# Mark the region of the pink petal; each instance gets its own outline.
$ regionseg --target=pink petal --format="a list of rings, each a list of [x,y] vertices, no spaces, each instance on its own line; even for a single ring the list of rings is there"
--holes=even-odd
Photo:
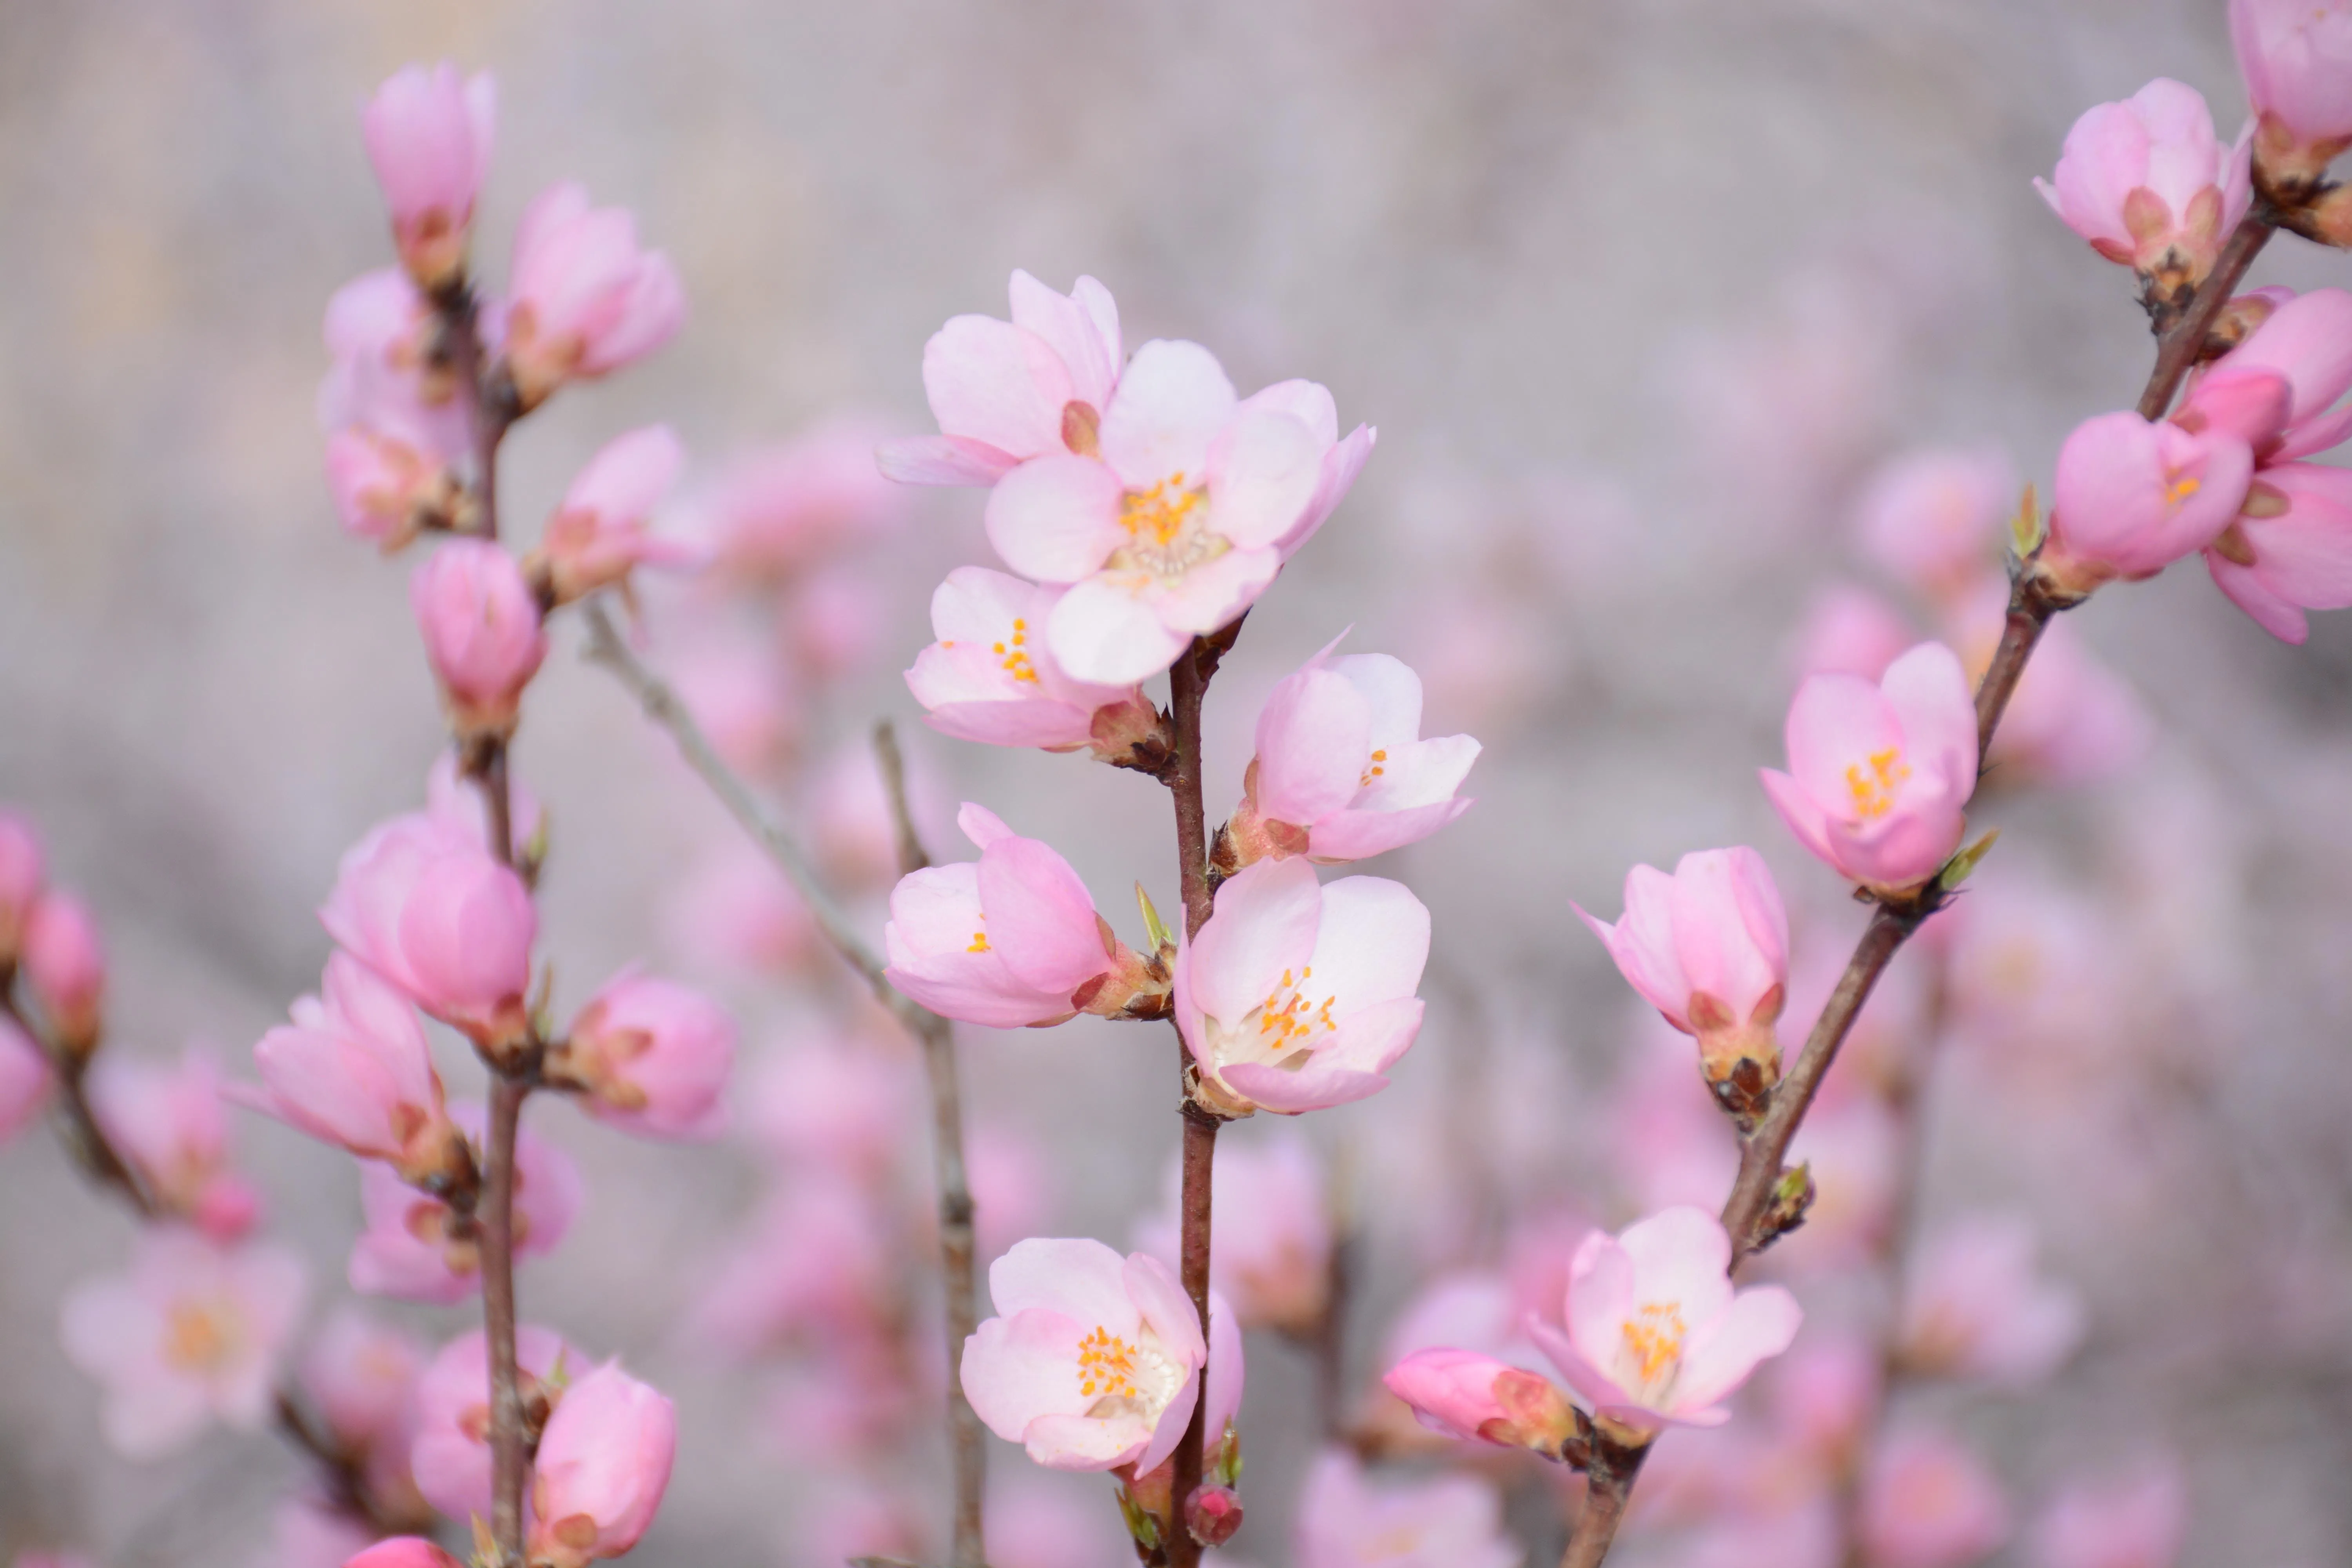
[[[998,1436],[1017,1443],[1032,1421],[1045,1415],[1080,1415],[1094,1401],[1081,1393],[1077,1370],[1078,1344],[1090,1327],[1052,1310],[1034,1310],[984,1321],[965,1342],[961,1363],[960,1384],[975,1414]]]
[[[1116,687],[1133,686],[1166,669],[1192,641],[1189,633],[1172,628],[1161,617],[1150,595],[1157,581],[1141,573],[1103,573],[1076,583],[1055,607],[1047,626],[1048,647],[1055,662],[1075,679]]]
[[[1778,770],[1759,769],[1759,777],[1769,800],[1793,835],[1811,854],[1834,868],[1839,864],[1839,851],[1831,836],[1831,822],[1824,811],[1793,777]]]
[[[1931,767],[1944,779],[1954,804],[1965,803],[1972,794],[1977,773],[1977,722],[1969,678],[1956,653],[1943,644],[1927,642],[1899,657],[1888,668],[1880,684],[1887,703],[1901,726],[1906,760],[1915,772]]]
[[[975,847],[984,851],[998,841],[1017,837],[1003,819],[978,803],[965,802],[959,810],[957,821],[960,829]],[[984,910],[988,906],[988,900],[983,890],[979,902]]]
[[[1107,465],[1091,458],[1065,455],[1038,458],[1007,473],[990,494],[984,513],[990,542],[1013,572],[1046,583],[1076,583],[1095,572],[1127,536],[1120,525],[1122,492],[1118,478]]]
[[[1572,1261],[1564,1312],[1569,1341],[1594,1370],[1613,1366],[1622,1347],[1622,1329],[1638,1306],[1636,1292],[1643,1282],[1638,1279],[1635,1263],[1618,1238],[1599,1230],[1585,1237]],[[1574,1381],[1578,1373],[1563,1361],[1559,1368]],[[1538,1338],[1549,1354],[1554,1353],[1549,1343]]]
[[[1842,815],[1832,802],[1844,804],[1851,793],[1849,770],[1883,752],[1902,753],[1906,741],[1898,717],[1877,686],[1852,676],[1830,674],[1811,676],[1798,689],[1786,721],[1786,743],[1790,773],[1808,795],[1832,816]]]
[[[1685,1206],[1667,1209],[1627,1227],[1617,1239],[1634,1271],[1633,1296],[1640,1301],[1679,1302],[1685,1321],[1695,1327],[1726,1310],[1734,1297],[1727,1272],[1731,1253],[1730,1240],[1717,1218],[1702,1210]]]
[[[1141,1317],[1127,1290],[1126,1258],[1107,1246],[1090,1238],[1031,1237],[1019,1242],[992,1264],[989,1272],[991,1299],[1000,1315],[1010,1316],[1034,1310],[1055,1310],[1088,1325],[1098,1325],[1121,1337],[1132,1339]]]
[[[1067,995],[1082,983],[1107,971],[1112,963],[1103,947],[1090,895],[1076,873],[1059,854],[1039,840],[1008,837],[987,847],[980,862],[980,887],[992,944],[1003,952],[1008,969],[1024,983],[1038,990]]]
[[[1172,1455],[1190,1424],[1200,1393],[1200,1376],[1196,1373],[1180,1387],[1162,1412],[1148,1445],[1136,1460],[1137,1474],[1147,1473]]]
[[[1323,456],[1317,492],[1293,528],[1276,545],[1285,561],[1298,551],[1316,533],[1348,494],[1369,458],[1377,439],[1376,429],[1360,424],[1350,435]]]
[[[1166,1265],[1147,1253],[1135,1253],[1125,1260],[1122,1278],[1126,1295],[1133,1302],[1144,1323],[1158,1334],[1167,1353],[1178,1362],[1196,1366],[1205,1364],[1209,1352],[1192,1300]]]
[[[1272,548],[1296,526],[1319,487],[1323,447],[1301,422],[1286,415],[1261,413],[1238,416],[1219,432],[1208,453],[1212,528],[1239,547]]]
[[[1154,1436],[1135,1415],[1123,1414],[1105,1420],[1083,1415],[1045,1415],[1034,1419],[1020,1436],[1031,1462],[1050,1468],[1077,1471],[1097,1471],[1126,1466],[1143,1454]]]
[[[1320,916],[1307,965],[1314,971],[1311,986],[1301,978],[1301,993],[1332,995],[1342,1018],[1359,1009],[1411,997],[1416,993],[1429,952],[1431,927],[1430,912],[1403,884],[1382,878],[1358,876],[1339,879],[1321,889]]]
[[[880,443],[876,451],[877,466],[884,476],[902,483],[939,486],[990,486],[1019,465],[1021,459],[1000,448],[964,437],[937,436],[894,438]]]
[[[1147,489],[1179,474],[1193,484],[1205,478],[1210,443],[1232,416],[1237,401],[1233,386],[1213,355],[1197,343],[1156,339],[1142,345],[1124,371],[1098,432],[1099,454],[1130,489]]]
[[[1115,322],[1108,341],[1087,306],[1073,296],[1061,295],[1024,270],[1015,270],[1011,278],[1010,300],[1013,324],[1036,335],[1055,352],[1067,373],[1070,398],[1089,405],[1099,416],[1105,408],[1119,370]],[[1109,298],[1097,283],[1096,289],[1101,303],[1108,305]]]
[[[1759,1363],[1789,1349],[1804,1316],[1794,1298],[1780,1287],[1767,1286],[1743,1291],[1712,1321],[1696,1326],[1687,1344],[1674,1395],[1675,1413],[1689,1420],[1691,1414],[1714,1406],[1744,1384]]]
[[[1366,859],[1426,839],[1467,811],[1474,802],[1468,798],[1439,800],[1425,805],[1375,810],[1356,808],[1345,809],[1312,826],[1307,856],[1318,863],[1329,864]]]
[[[1011,323],[972,314],[952,318],[929,341],[924,353],[923,378],[930,406],[943,434],[968,438],[1023,458],[1063,451],[1062,412],[1072,395],[1071,380],[1061,358],[1043,338]]]
[[[1189,943],[1194,1004],[1209,1016],[1234,1025],[1257,1007],[1288,971],[1294,977],[1311,962],[1325,897],[1312,867],[1301,859],[1258,860],[1224,882],[1217,891],[1212,917]]]
[[[1280,682],[1259,715],[1256,727],[1257,807],[1262,816],[1287,823],[1310,826],[1343,807],[1354,797],[1370,745],[1370,707],[1354,685],[1332,669],[1307,668]]]

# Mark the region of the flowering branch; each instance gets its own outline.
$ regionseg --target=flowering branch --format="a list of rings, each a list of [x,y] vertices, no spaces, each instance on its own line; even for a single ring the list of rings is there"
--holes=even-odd
[[[858,931],[800,847],[721,758],[681,699],[627,647],[600,600],[584,605],[588,658],[610,670],[636,700],[646,716],[667,731],[684,759],[794,886],[831,945],[866,984],[876,999],[922,1044],[932,1093],[940,1234],[947,1302],[948,1365],[954,1367],[976,1322],[973,1208],[963,1161],[961,1105],[950,1021],[912,1002],[888,983],[884,960]],[[950,1376],[950,1426],[954,1473],[953,1568],[977,1568],[982,1560],[985,1447],[979,1422],[955,1377]],[[886,722],[875,731],[876,750],[890,797],[902,864],[908,872],[929,864],[906,804],[902,762],[892,729]]]

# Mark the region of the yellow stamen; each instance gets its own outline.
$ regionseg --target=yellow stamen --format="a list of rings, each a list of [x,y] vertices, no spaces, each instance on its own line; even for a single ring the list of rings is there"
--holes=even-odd
[[[1185,475],[1180,472],[1145,490],[1128,492],[1123,500],[1121,523],[1135,540],[1166,549],[1174,542],[1191,514],[1205,498],[1205,491],[1185,487]]]
[[[1647,1303],[1641,1307],[1635,1319],[1627,1321],[1622,1330],[1627,1348],[1637,1360],[1640,1378],[1644,1384],[1654,1383],[1664,1370],[1679,1360],[1688,1331],[1676,1303]]]
[[[1902,763],[1899,749],[1889,748],[1870,754],[1867,760],[1870,771],[1866,775],[1861,764],[1850,764],[1844,772],[1857,816],[1875,820],[1890,812],[1903,782],[1910,776],[1910,769]]]
[[[966,952],[976,953],[992,951],[984,931],[976,931]]]
[[[2177,506],[2201,490],[2201,480],[2192,476],[2183,476],[2177,479],[2167,488],[2168,503]]]
[[[199,1306],[181,1301],[170,1309],[164,1352],[164,1360],[175,1367],[191,1371],[204,1371],[220,1364],[228,1348],[228,1338],[215,1316]]]
[[[1133,1380],[1136,1370],[1136,1350],[1121,1338],[1110,1334],[1105,1327],[1097,1325],[1079,1344],[1078,1364],[1082,1395],[1123,1398],[1139,1397]]]

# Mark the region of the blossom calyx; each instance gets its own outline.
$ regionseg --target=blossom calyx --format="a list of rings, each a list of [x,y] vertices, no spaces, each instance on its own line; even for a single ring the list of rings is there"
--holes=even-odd
[[[1243,1524],[1244,1510],[1240,1500],[1229,1487],[1203,1486],[1188,1500],[1185,1510],[1186,1525],[1194,1541],[1205,1547],[1221,1547],[1230,1541]]]

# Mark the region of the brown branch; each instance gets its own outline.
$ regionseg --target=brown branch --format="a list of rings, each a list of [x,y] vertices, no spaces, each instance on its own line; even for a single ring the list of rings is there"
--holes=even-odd
[[[1629,1504],[1633,1483],[1648,1451],[1647,1444],[1626,1447],[1597,1433],[1591,1443],[1586,1468],[1588,1485],[1585,1501],[1561,1561],[1561,1568],[1598,1568],[1607,1555]]]
[[[493,1460],[493,1538],[509,1565],[522,1562],[522,1500],[528,1459],[526,1425],[516,1343],[517,1316],[513,1268],[513,1210],[516,1178],[515,1152],[521,1107],[530,1086],[522,1079],[494,1068],[486,1151],[487,1189],[480,1216],[482,1287],[490,1375],[490,1444]]]
[[[951,1568],[982,1568],[984,1553],[985,1431],[964,1394],[956,1372],[966,1342],[977,1326],[975,1211],[965,1163],[959,1072],[952,1026],[948,1019],[919,1008],[922,1018],[915,1030],[923,1048],[932,1102],[939,1235],[945,1291],[950,1436],[953,1479]],[[887,720],[876,725],[873,742],[890,803],[902,876],[931,865],[914,824],[908,796],[903,761],[893,726]]]
[[[59,1110],[65,1124],[60,1131],[73,1155],[92,1178],[115,1190],[143,1220],[164,1218],[160,1204],[147,1190],[130,1162],[121,1155],[101,1126],[87,1096],[86,1077],[95,1051],[77,1052],[67,1049],[34,1026],[16,1003],[13,993],[14,970],[0,971],[0,1012],[44,1057],[58,1085]]]

